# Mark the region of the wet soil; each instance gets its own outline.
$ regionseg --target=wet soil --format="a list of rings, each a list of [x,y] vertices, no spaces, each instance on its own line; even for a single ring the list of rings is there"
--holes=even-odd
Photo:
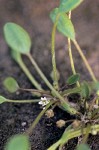
[[[51,56],[50,52],[51,46],[51,32],[52,24],[49,18],[49,14],[50,10],[56,6],[58,6],[59,0],[53,1],[47,0],[35,0],[37,1],[29,0],[0,0],[0,94],[8,98],[17,99],[29,99],[33,97],[29,93],[9,94],[3,87],[3,80],[8,76],[13,76],[17,80],[21,87],[28,88],[34,88],[27,78],[16,63],[13,60],[10,55],[10,51],[7,46],[4,40],[3,33],[3,26],[6,22],[11,21],[15,22],[23,26],[29,33],[32,39],[33,43],[31,50],[33,56],[45,74],[51,82],[49,75],[51,71]],[[93,69],[97,78],[99,79],[99,51],[98,53],[99,45],[99,21],[98,17],[99,11],[99,1],[85,0],[80,7],[73,12],[72,19],[74,23],[76,32],[76,37],[82,48],[84,53]],[[41,109],[38,105],[28,104],[2,104],[0,107],[0,150],[4,150],[4,145],[9,137],[17,133],[22,133],[28,128],[39,113]],[[59,129],[56,127],[55,122],[60,119],[65,119],[65,120],[73,118],[73,117],[56,107],[55,111],[55,115],[52,119],[48,119],[44,116],[40,121],[33,132],[32,136],[30,138],[32,145],[32,150],[45,150],[52,144],[58,140],[61,136],[65,128]],[[56,41],[57,61],[57,65],[58,69],[61,73],[60,85],[65,84],[67,78],[71,73],[70,65],[68,56],[67,45],[67,41],[61,34],[57,33]],[[83,79],[90,80],[90,77],[86,69],[81,60],[74,47],[73,46],[73,51],[75,63],[77,71],[82,74],[81,78]],[[90,136],[88,143],[89,143],[92,150],[99,150],[99,135],[95,136]],[[27,65],[30,69],[33,74],[43,87],[45,87],[44,83],[36,73],[30,64],[26,57],[24,59]],[[67,150],[74,150],[77,142],[77,139],[68,142],[64,149]]]

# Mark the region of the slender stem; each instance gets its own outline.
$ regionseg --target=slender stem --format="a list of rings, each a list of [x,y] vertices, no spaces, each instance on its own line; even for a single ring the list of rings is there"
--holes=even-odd
[[[51,47],[52,61],[53,72],[54,80],[54,84],[53,82],[54,86],[54,87],[57,91],[59,88],[58,82],[57,71],[56,65],[55,52],[55,37],[56,29],[58,21],[60,14],[58,14],[56,18],[56,20],[53,26],[52,32],[51,43],[52,47]]]
[[[32,64],[35,68],[38,73],[44,81],[46,84],[55,95],[58,99],[59,97],[59,101],[60,100],[62,105],[65,105],[65,109],[71,114],[76,114],[77,112],[75,109],[70,106],[69,102],[68,102],[64,99],[65,98],[61,96],[59,92],[56,91],[48,80],[39,67],[35,61],[32,57],[30,53],[28,54],[27,55],[27,56],[30,60]]]
[[[64,101],[64,98],[56,91],[48,80],[45,76],[41,70],[38,66],[37,64],[30,54],[27,55],[30,60],[32,64],[35,68],[38,73],[44,81],[48,87],[49,87],[51,91],[53,91],[56,96],[61,100]]]
[[[30,80],[34,87],[35,86],[38,90],[42,90],[42,89],[40,85],[35,79],[30,72],[24,63],[21,57],[20,56],[20,61],[18,63],[19,65],[27,76],[29,80]]]
[[[36,118],[32,124],[29,129],[27,129],[26,133],[27,135],[31,135],[32,132],[35,127],[40,120],[42,116],[43,116],[46,111],[54,102],[50,102],[45,108],[45,109],[42,110]]]
[[[27,89],[21,88],[18,90],[30,92],[32,93],[33,91],[35,93],[46,94],[50,95],[50,91],[39,90],[33,89]]]
[[[88,70],[90,74],[90,75],[94,82],[97,82],[97,80],[88,62],[81,49],[79,45],[76,40],[73,40],[73,42],[75,46],[77,49],[77,50],[79,53],[86,66],[86,67]]]
[[[75,69],[73,57],[72,52],[71,45],[71,41],[69,37],[68,39],[68,45],[69,55],[71,67],[73,75],[77,74],[76,73],[76,70]],[[71,10],[69,13],[69,19],[71,19]],[[78,81],[77,82],[77,86],[80,87],[80,85]]]
[[[35,103],[40,101],[42,99],[37,99],[31,100],[33,99],[29,100],[13,100],[7,99],[6,102],[13,103]]]

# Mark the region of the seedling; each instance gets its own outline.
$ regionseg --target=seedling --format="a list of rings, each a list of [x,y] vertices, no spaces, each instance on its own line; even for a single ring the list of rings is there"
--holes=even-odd
[[[36,125],[45,113],[49,118],[54,115],[54,109],[57,105],[59,107],[67,113],[67,112],[71,115],[75,116],[75,120],[62,120],[57,122],[59,127],[63,125],[66,126],[67,122],[71,124],[65,129],[65,130],[61,138],[55,143],[48,148],[48,150],[55,150],[58,148],[62,150],[63,146],[68,142],[68,140],[72,139],[76,137],[82,136],[82,141],[80,145],[77,145],[77,150],[81,150],[84,149],[89,150],[90,148],[86,144],[89,134],[96,135],[99,131],[99,118],[98,120],[99,115],[98,110],[99,112],[99,83],[96,78],[94,74],[77,41],[75,37],[75,30],[73,24],[71,20],[71,11],[79,5],[83,0],[61,0],[58,8],[54,8],[50,14],[50,17],[53,23],[54,23],[52,31],[52,40],[51,38],[52,47],[51,51],[52,57],[52,65],[53,69],[52,70],[53,84],[50,83],[32,56],[30,52],[31,46],[31,40],[27,32],[23,28],[16,24],[10,22],[5,24],[4,29],[4,35],[7,43],[10,47],[12,56],[22,69],[36,89],[25,89],[19,86],[16,80],[10,77],[4,80],[4,85],[7,90],[12,93],[21,90],[26,92],[30,92],[35,97],[38,99],[28,100],[11,100],[0,96],[0,104],[7,102],[18,103],[33,103],[38,102],[38,104],[42,105],[42,109],[43,109],[34,121],[32,125],[27,129],[25,133],[21,135],[17,135],[9,140],[4,150],[13,150],[13,147],[16,147],[16,150],[30,150],[29,137],[32,133],[32,132]],[[71,88],[65,89],[64,87],[60,87],[59,80],[58,70],[57,70],[55,54],[55,41],[56,29],[65,36],[68,40],[68,46],[70,62],[71,63],[72,75],[67,79],[66,83]],[[72,51],[71,42],[73,42],[85,65],[92,79],[92,82],[80,81],[81,74],[75,72],[76,71],[73,59]],[[48,86],[49,90],[47,91],[41,87],[41,85],[37,82],[24,63],[22,59],[21,55],[26,55],[35,69],[47,86]],[[70,102],[68,98],[71,94],[79,94],[80,99],[75,102]],[[94,94],[94,98],[90,101],[90,95]],[[23,144],[21,144],[22,147],[20,147],[20,142],[21,140]],[[23,146],[25,142],[25,146]],[[17,149],[17,145],[19,146]]]

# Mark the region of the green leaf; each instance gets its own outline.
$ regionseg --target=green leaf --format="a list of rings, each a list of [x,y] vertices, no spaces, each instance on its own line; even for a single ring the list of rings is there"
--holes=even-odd
[[[21,135],[16,135],[10,138],[7,143],[5,147],[5,150],[30,150],[30,148],[29,137],[25,135],[23,135],[19,134]]]
[[[31,40],[27,32],[20,26],[14,23],[6,23],[4,27],[4,33],[7,44],[13,49],[11,50],[14,50],[21,53],[25,54],[29,53],[31,46]]]
[[[68,11],[75,9],[79,4],[80,6],[80,3],[84,0],[61,0],[60,2],[59,11],[62,12],[66,12],[64,13],[70,12]]]
[[[16,92],[19,88],[19,86],[15,79],[11,77],[9,77],[5,79],[3,83],[4,87],[10,92],[12,93]]]
[[[95,82],[92,83],[93,89],[98,90],[99,90],[99,81]]]
[[[81,96],[84,98],[88,98],[90,95],[90,88],[88,84],[86,83],[88,82],[83,82],[81,86]]]
[[[0,96],[0,104],[1,104],[7,101],[6,98],[5,98],[2,96]]]
[[[78,80],[79,82],[80,76],[79,74],[76,74],[71,76],[67,79],[67,84],[71,85],[76,83]]]
[[[15,51],[12,50],[11,53],[12,58],[18,63],[20,63],[21,59],[21,54],[19,52]]]
[[[50,17],[54,24],[58,15],[59,15],[59,17],[57,23],[57,27],[58,31],[62,33],[64,36],[68,37],[73,40],[75,39],[75,33],[73,25],[71,21],[65,13],[59,13],[59,9],[57,8],[56,8],[50,13]]]
[[[80,144],[77,148],[77,150],[91,150],[87,144]]]

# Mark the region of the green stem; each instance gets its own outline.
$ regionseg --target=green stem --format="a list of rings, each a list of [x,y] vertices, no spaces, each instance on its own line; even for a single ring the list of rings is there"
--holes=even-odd
[[[30,80],[34,87],[35,86],[38,90],[42,90],[42,89],[40,85],[35,79],[30,72],[24,63],[21,57],[20,56],[20,61],[18,63],[19,65],[27,76],[29,80]]]
[[[6,102],[13,103],[35,103],[40,101],[41,99],[28,100],[13,100],[7,99]]]
[[[52,47],[51,47],[52,61],[53,72],[54,80],[54,84],[53,82],[54,86],[54,87],[57,91],[59,88],[58,82],[57,71],[56,65],[55,52],[55,37],[56,29],[58,21],[58,19],[60,15],[59,13],[56,18],[56,20],[53,26],[52,32],[51,43]]]
[[[73,57],[72,52],[71,45],[71,41],[69,37],[68,39],[68,45],[69,55],[71,67],[73,75],[77,74],[76,73],[76,70],[75,69]],[[69,13],[69,19],[71,19],[71,10]],[[80,85],[78,81],[77,82],[77,86],[80,87]]]
[[[59,144],[59,145],[56,146],[58,147],[60,145],[61,147],[68,142],[68,140],[72,139],[76,137],[78,137],[82,135],[82,131],[81,128],[79,129],[74,129],[76,130],[72,129],[68,130],[67,132],[65,131],[62,136],[59,140],[61,142],[56,142]],[[89,133],[92,133],[92,131],[95,127],[95,131],[98,132],[99,132],[99,124],[95,124],[96,125],[92,125],[90,128]],[[83,134],[85,135],[87,131],[87,127],[83,129]],[[47,149],[50,150],[57,150],[55,149],[51,149],[54,147],[52,146],[56,144],[55,143],[49,148]]]
[[[43,116],[46,111],[54,102],[51,102],[45,107],[46,108],[42,110],[36,118],[32,124],[28,130],[27,128],[26,134],[29,135],[30,135],[37,124],[40,120],[42,116]]]
[[[89,72],[91,77],[95,83],[96,81],[97,83],[97,80],[88,62],[81,49],[79,45],[76,40],[73,40],[73,42],[75,46],[77,49],[77,50],[85,64],[85,65]]]
[[[86,133],[84,137],[83,138],[82,143],[86,143],[89,136],[91,125],[89,123],[86,128]]]
[[[45,94],[50,96],[50,94],[51,96],[50,91],[39,90],[35,89],[29,89],[19,88],[19,90],[28,92],[40,94],[42,95]]]
[[[81,91],[81,88],[79,87],[75,87],[75,88],[64,90],[62,93],[63,96],[67,96],[71,94],[78,93],[82,92]]]
[[[35,61],[32,57],[30,53],[28,54],[27,55],[27,56],[30,60],[32,64],[35,68],[38,73],[44,81],[49,88],[55,95],[58,99],[59,97],[60,102],[61,100],[62,105],[65,104],[65,107],[67,111],[71,114],[75,114],[78,112],[73,108],[71,108],[70,104],[66,101],[65,101],[64,97],[61,96],[60,93],[57,92],[53,87],[46,77],[41,70]]]

